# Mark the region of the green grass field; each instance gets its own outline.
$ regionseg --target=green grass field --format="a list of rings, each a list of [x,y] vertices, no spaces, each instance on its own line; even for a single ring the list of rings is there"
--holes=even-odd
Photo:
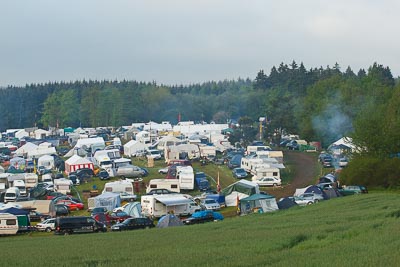
[[[297,207],[284,211],[229,218],[219,222],[165,229],[140,230],[118,233],[107,233],[60,236],[44,233],[38,233],[0,238],[1,266],[45,266],[49,265],[64,266],[398,266],[400,259],[399,249],[400,195],[395,193],[371,193],[367,195],[357,195],[335,199],[304,207]]]

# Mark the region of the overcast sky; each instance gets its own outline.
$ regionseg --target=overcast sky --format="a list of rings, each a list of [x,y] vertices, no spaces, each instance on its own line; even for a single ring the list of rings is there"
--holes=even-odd
[[[375,62],[390,67],[394,76],[400,75],[400,37],[399,33],[400,17],[400,1],[394,0],[303,0],[249,0],[245,1],[229,0],[78,0],[0,0],[0,86],[15,85],[53,81],[68,81],[94,79],[152,81],[165,84],[185,84],[217,80],[244,78],[254,79],[260,68],[268,74],[272,66],[277,66],[282,62],[289,64],[294,60],[299,63],[303,62],[307,69],[321,66],[334,65],[337,61],[344,72],[348,65],[356,72],[361,68],[367,68]]]

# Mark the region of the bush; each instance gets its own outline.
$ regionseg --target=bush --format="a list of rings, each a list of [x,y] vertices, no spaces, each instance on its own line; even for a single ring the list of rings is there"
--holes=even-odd
[[[355,157],[348,166],[348,167],[343,170],[341,174],[341,183],[349,185],[352,184],[358,184],[368,186],[381,186],[385,188],[396,187],[400,185],[400,158],[389,158],[383,159],[360,157]]]

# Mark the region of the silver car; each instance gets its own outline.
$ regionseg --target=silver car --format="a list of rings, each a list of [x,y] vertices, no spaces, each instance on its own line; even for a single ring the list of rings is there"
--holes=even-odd
[[[324,200],[323,196],[319,194],[313,193],[304,193],[302,194],[294,197],[294,201],[299,205],[301,206],[310,205],[318,202]]]
[[[221,206],[220,205],[216,200],[212,199],[205,199],[202,203],[201,205],[203,209],[208,210],[220,210]]]

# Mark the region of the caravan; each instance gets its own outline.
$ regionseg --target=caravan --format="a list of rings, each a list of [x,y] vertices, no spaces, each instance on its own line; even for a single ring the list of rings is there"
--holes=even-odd
[[[0,213],[0,235],[15,235],[19,229],[17,217],[15,215],[8,213]]]
[[[146,190],[146,193],[149,193],[151,190],[156,189],[166,189],[173,192],[179,193],[180,191],[180,185],[179,180],[175,179],[152,179],[151,181],[150,179],[149,185]]]
[[[176,169],[176,173],[177,177],[175,177],[179,180],[180,188],[183,190],[193,190],[194,188],[194,172],[192,166],[177,166]]]
[[[144,216],[155,217],[160,217],[169,213],[172,213],[178,216],[183,215],[189,215],[202,209],[191,199],[187,198],[181,194],[167,194],[165,195],[145,195],[141,197],[142,212]]]

